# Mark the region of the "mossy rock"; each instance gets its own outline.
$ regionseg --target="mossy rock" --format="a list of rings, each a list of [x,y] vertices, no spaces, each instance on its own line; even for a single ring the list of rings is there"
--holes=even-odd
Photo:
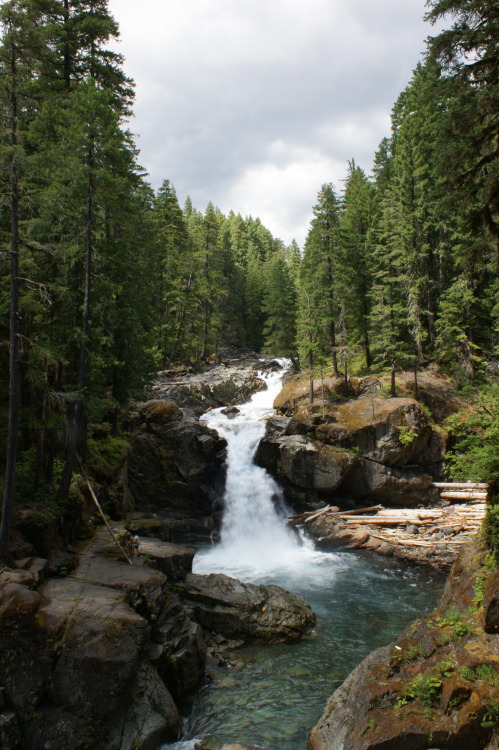
[[[173,402],[160,400],[151,400],[140,406],[140,410],[146,422],[162,424],[179,421],[182,417],[182,411],[179,406]]]
[[[102,439],[89,438],[87,445],[88,449],[88,466],[92,472],[108,479],[114,476],[121,467],[126,459],[130,450],[130,444],[124,439],[108,435]]]

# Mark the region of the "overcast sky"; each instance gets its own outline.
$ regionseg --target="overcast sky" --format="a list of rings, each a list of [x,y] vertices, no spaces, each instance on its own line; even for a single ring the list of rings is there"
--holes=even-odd
[[[424,40],[435,30],[422,20],[426,8],[423,0],[181,0],[109,0],[110,10],[120,25],[121,39],[118,49],[126,57],[125,70],[136,82],[135,116],[130,125],[141,151],[139,160],[155,189],[167,178],[175,185],[181,206],[189,194],[195,206],[203,211],[210,200],[226,214],[231,210],[258,218],[288,245],[294,237],[302,245],[320,186],[330,181],[341,191],[346,173],[346,161],[352,158],[369,173],[378,143],[390,130],[390,112],[395,99],[408,82],[425,46]]]

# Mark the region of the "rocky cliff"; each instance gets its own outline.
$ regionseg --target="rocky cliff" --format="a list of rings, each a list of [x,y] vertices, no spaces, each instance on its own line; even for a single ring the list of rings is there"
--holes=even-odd
[[[251,586],[223,576],[192,576],[190,572],[194,551],[152,538],[143,539],[131,565],[122,559],[106,528],[100,529],[94,537],[74,550],[75,567],[63,576],[48,576],[48,562],[40,560],[37,574],[23,570],[0,570],[0,747],[4,750],[45,750],[50,747],[66,750],[152,750],[160,743],[177,739],[182,728],[177,704],[203,681],[208,652],[223,661],[220,651],[249,642],[284,642],[298,639],[314,625],[316,619],[306,601],[275,586]],[[126,541],[126,531],[121,527],[116,531]]]
[[[437,609],[427,617],[410,625],[395,643],[374,652],[353,672],[331,698],[323,716],[310,735],[310,750],[454,750],[496,750],[499,745],[499,621],[498,590],[499,576],[494,558],[475,543],[465,548],[453,567]]]
[[[315,383],[315,392],[322,397],[315,403],[308,403],[309,384],[306,379],[297,376],[286,384],[273,405],[283,416],[269,420],[265,437],[258,448],[257,461],[282,482],[289,499],[297,510],[312,510],[334,500],[341,508],[379,502],[387,506],[411,507],[436,500],[439,494],[430,485],[441,475],[443,459],[447,445],[447,432],[436,424],[428,407],[408,395],[391,398],[381,396],[382,382],[372,377],[362,379],[356,378],[349,380],[349,394],[345,395],[345,383],[343,379],[326,378]],[[447,383],[448,401],[446,411],[442,404],[445,382],[429,376],[421,379],[420,389],[440,417],[458,406]]]

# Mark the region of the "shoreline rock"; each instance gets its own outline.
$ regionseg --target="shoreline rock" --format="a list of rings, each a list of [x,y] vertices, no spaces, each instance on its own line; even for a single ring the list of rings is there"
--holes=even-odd
[[[190,573],[186,578],[180,590],[180,596],[189,607],[194,618],[207,630],[219,633],[228,638],[240,638],[247,642],[270,643],[284,643],[294,641],[304,636],[316,623],[316,616],[304,598],[275,585],[257,585],[243,582],[222,574],[199,575]]]
[[[451,750],[495,750],[497,743],[496,729],[498,718],[492,707],[499,704],[499,657],[495,636],[488,633],[484,625],[493,606],[483,595],[488,582],[496,573],[490,569],[490,560],[478,546],[471,544],[462,551],[451,572],[436,611],[408,626],[395,643],[375,651],[355,669],[331,698],[322,717],[309,736],[309,750],[397,750],[402,747],[414,750],[445,747]]]

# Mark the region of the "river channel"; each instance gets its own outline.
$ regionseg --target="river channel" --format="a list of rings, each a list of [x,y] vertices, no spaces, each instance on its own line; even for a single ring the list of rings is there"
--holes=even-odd
[[[285,518],[288,513],[280,488],[265,470],[252,464],[256,447],[265,430],[265,420],[273,414],[272,403],[281,387],[281,375],[275,372],[264,375],[268,388],[254,395],[250,402],[239,407],[239,413],[231,419],[218,408],[201,418],[227,440],[227,473],[224,516],[220,543],[198,552],[193,565],[196,573],[221,572],[252,583],[275,583],[304,596],[317,614],[317,627],[307,638],[295,645],[249,646],[233,652],[234,667],[214,667],[211,679],[185,708],[185,729],[182,741],[161,746],[158,750],[193,750],[195,740],[205,739],[214,750],[229,742],[239,742],[263,750],[306,750],[308,732],[321,716],[328,698],[353,668],[372,650],[393,640],[409,622],[426,614],[436,604],[444,579],[425,567],[409,567],[365,553],[343,551],[325,554],[316,550],[304,535],[300,536],[286,527]]]

